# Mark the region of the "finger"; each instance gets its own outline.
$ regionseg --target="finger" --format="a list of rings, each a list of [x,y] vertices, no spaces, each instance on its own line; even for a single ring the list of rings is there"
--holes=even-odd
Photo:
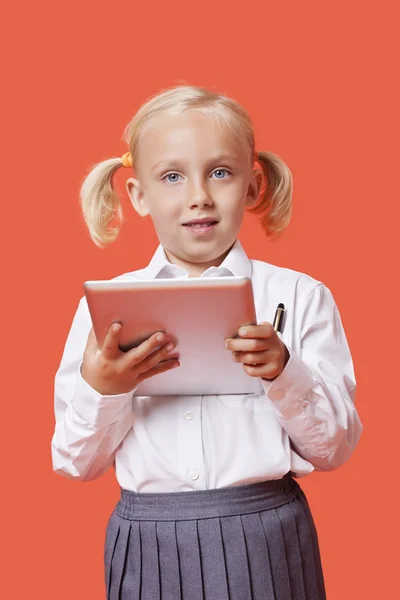
[[[120,323],[113,323],[110,327],[107,333],[105,338],[101,349],[101,353],[105,359],[113,359],[119,356],[121,352],[118,345],[119,337],[122,326]]]
[[[265,379],[272,380],[278,376],[280,372],[278,366],[275,364],[266,364],[254,365],[244,364],[243,367],[247,374],[253,377],[261,377]]]
[[[158,364],[163,361],[167,361],[173,358],[179,358],[179,354],[178,356],[177,353],[171,354],[175,348],[175,345],[171,342],[167,342],[163,347],[152,353],[148,356],[142,361],[138,364],[133,367],[138,375],[152,368]]]
[[[180,356],[178,352],[168,351],[166,357],[162,357],[160,361],[159,362],[167,361],[168,360],[175,359],[179,360]]]
[[[239,352],[251,352],[264,351],[269,349],[272,345],[270,339],[253,339],[233,338],[226,340],[226,346],[229,350]]]
[[[271,359],[271,351],[266,351],[264,352],[247,353],[245,352],[237,352],[233,353],[233,360],[236,362],[252,365],[259,364],[264,364],[268,363]]]
[[[163,332],[157,332],[151,336],[137,347],[130,350],[121,357],[122,368],[132,368],[144,361],[149,356],[157,350],[161,346],[163,347],[168,340],[168,338]]]
[[[140,384],[140,382],[153,376],[171,370],[180,366],[179,360],[174,359],[162,362],[161,362],[156,365],[150,369],[138,375],[137,380]]]
[[[265,339],[273,337],[277,334],[276,333],[271,323],[265,322],[258,325],[252,325],[241,327],[238,332],[239,337],[244,338],[265,338]]]

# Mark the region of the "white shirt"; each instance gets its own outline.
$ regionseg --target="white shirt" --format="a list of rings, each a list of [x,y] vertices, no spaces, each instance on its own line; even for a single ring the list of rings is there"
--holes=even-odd
[[[84,480],[96,479],[114,464],[118,482],[122,488],[139,492],[164,492],[209,489],[280,478],[289,471],[299,478],[315,470],[330,470],[338,467],[349,458],[361,435],[362,426],[354,405],[355,383],[352,360],[339,314],[331,293],[322,283],[302,273],[248,258],[238,240],[220,267],[210,267],[201,277],[232,275],[251,277],[258,321],[272,322],[278,303],[283,302],[286,309],[285,323],[281,338],[289,350],[290,358],[282,373],[271,382],[262,380],[263,393],[249,395],[133,397],[133,392],[112,396],[103,396],[89,386],[81,376],[80,368],[88,334],[92,324],[85,297],[80,300],[55,379],[55,408],[56,424],[52,444],[53,469],[65,477]],[[185,270],[168,262],[160,245],[147,268],[122,275],[116,278],[152,279],[159,277],[189,277]]]

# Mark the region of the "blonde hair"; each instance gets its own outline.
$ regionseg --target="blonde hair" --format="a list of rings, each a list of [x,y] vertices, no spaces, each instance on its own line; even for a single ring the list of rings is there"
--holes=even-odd
[[[293,185],[291,172],[285,163],[277,155],[270,152],[255,152],[253,125],[247,112],[239,103],[218,93],[196,86],[181,85],[166,90],[154,96],[141,107],[125,129],[124,137],[129,147],[133,169],[138,150],[138,141],[143,125],[156,114],[162,111],[178,115],[189,109],[198,110],[215,118],[221,123],[228,125],[234,134],[243,138],[248,148],[249,159],[258,161],[263,171],[264,183],[260,193],[260,202],[247,210],[260,216],[261,224],[267,236],[275,236],[286,228],[291,218]],[[115,157],[98,163],[89,173],[83,183],[80,192],[82,212],[91,237],[95,244],[101,247],[108,244],[116,239],[122,226],[123,216],[120,201],[112,185],[113,175],[124,163],[121,157]]]

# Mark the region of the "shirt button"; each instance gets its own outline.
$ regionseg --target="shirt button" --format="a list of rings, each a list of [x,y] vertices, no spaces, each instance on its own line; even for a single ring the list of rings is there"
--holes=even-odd
[[[190,470],[189,472],[189,476],[192,481],[197,480],[199,477],[199,473],[195,470]]]
[[[272,398],[275,400],[280,400],[284,398],[285,394],[284,390],[280,389],[277,390],[272,393]]]
[[[184,418],[187,420],[192,420],[193,418],[193,413],[190,411],[186,411],[184,414]]]

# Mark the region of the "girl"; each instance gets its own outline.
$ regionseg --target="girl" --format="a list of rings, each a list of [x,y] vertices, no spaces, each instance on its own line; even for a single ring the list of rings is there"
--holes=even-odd
[[[267,236],[285,229],[291,214],[292,178],[288,168],[275,154],[255,151],[251,120],[243,108],[231,99],[198,87],[180,86],[161,93],[142,106],[125,131],[130,150],[121,158],[109,159],[95,166],[84,182],[81,191],[83,213],[92,239],[98,246],[115,240],[121,221],[121,208],[111,183],[114,172],[122,166],[134,170],[135,177],[127,180],[127,191],[138,215],[151,217],[161,245],[146,268],[119,277],[136,279],[237,276],[251,276],[259,325],[241,328],[235,338],[226,340],[226,348],[250,376],[259,378],[264,392],[250,395],[136,397],[135,387],[145,379],[179,366],[179,347],[174,348],[169,333],[155,334],[137,348],[123,354],[117,347],[122,324],[112,325],[101,348],[96,342],[85,298],[81,298],[55,379],[55,433],[52,441],[53,469],[65,477],[86,480],[97,478],[114,464],[122,495],[107,525],[104,557],[107,599],[175,600],[323,600],[325,592],[316,531],[306,498],[296,480],[314,470],[334,470],[350,457],[363,429],[353,403],[355,387],[351,357],[336,305],[330,291],[320,282],[304,274],[248,258],[237,238],[246,208],[259,215]],[[278,302],[285,304],[287,315],[283,334],[276,333],[271,323]]]

